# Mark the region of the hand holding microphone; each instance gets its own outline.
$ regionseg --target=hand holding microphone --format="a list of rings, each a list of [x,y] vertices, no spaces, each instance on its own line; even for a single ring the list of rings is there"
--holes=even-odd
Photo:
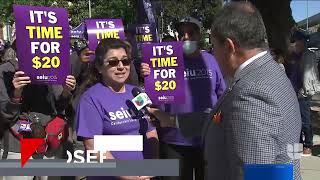
[[[156,117],[160,122],[160,127],[171,127],[176,128],[177,126],[176,121],[176,117],[171,115],[168,113],[156,108],[149,108],[148,106],[148,112]]]

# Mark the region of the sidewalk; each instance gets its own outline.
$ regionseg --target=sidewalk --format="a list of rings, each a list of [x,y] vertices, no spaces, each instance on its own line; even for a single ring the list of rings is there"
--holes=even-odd
[[[302,179],[305,180],[316,180],[320,179],[320,137],[319,135],[315,135],[313,139],[314,141],[313,156],[309,157],[302,157],[301,162],[301,171]]]
[[[318,95],[317,98],[317,106],[313,106],[311,109],[311,116],[313,123],[314,136],[313,138],[314,146],[312,150],[313,156],[309,157],[302,157],[301,162],[301,171],[302,179],[305,180],[319,180],[320,178],[320,95]]]

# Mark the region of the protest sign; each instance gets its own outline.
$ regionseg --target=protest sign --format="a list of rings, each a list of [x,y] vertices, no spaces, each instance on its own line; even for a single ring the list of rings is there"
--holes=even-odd
[[[128,39],[131,41],[134,55],[134,57],[141,57],[141,48],[143,43],[146,43],[157,42],[157,36],[156,27],[150,24],[135,24],[137,25],[133,25],[129,26],[129,32],[131,33],[132,37],[132,39]]]
[[[82,23],[81,24],[74,28],[70,30],[71,38],[80,39],[84,39],[85,25],[86,24]]]
[[[96,48],[99,43],[102,39],[110,38],[114,38],[118,39],[125,40],[125,36],[123,24],[121,19],[87,19],[89,20],[85,20],[88,36],[89,45],[88,45],[90,50],[95,51]]]
[[[14,11],[16,26],[16,34],[17,54],[19,65],[19,69],[25,72],[25,74],[31,78],[31,83],[38,84],[64,84],[67,75],[70,74],[69,49],[70,51],[69,40],[70,42],[69,33],[68,14],[66,10],[62,8],[40,7],[32,6],[14,5],[13,9]]]
[[[163,43],[158,43],[142,44],[142,52],[143,62],[148,63],[151,69],[151,72],[149,76],[145,77],[145,88],[147,93],[154,104],[181,104],[185,102],[185,92],[184,69],[184,64],[182,44],[181,42],[167,42]]]

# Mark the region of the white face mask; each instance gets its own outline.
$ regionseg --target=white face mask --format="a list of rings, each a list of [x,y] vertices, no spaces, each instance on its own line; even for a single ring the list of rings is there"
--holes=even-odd
[[[187,40],[189,41],[184,41],[183,44],[183,48],[184,54],[189,55],[194,53],[198,48],[198,42],[196,41],[191,41]]]

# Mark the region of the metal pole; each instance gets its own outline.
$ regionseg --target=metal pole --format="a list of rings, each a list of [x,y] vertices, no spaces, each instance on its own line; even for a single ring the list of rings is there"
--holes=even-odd
[[[91,0],[89,0],[89,18],[91,18]]]
[[[163,37],[164,25],[163,12],[161,9],[161,31],[160,38],[160,42],[162,42]]]
[[[308,21],[309,21],[308,8],[308,0],[307,0],[307,25],[306,29],[308,33],[309,22]]]
[[[11,43],[11,37],[10,28],[10,24],[8,23],[6,23],[6,31],[7,37],[7,41],[10,41]]]

